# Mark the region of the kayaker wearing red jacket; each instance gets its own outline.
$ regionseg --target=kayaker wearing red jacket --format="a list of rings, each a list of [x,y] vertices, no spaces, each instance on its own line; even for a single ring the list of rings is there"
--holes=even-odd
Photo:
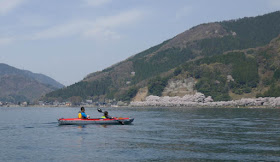
[[[87,119],[91,117],[89,115],[86,115],[85,110],[85,108],[84,107],[81,107],[81,110],[78,115],[78,118],[83,119]]]

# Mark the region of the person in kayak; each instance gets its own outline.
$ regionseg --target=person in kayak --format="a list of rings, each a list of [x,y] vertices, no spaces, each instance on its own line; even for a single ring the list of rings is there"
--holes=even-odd
[[[100,118],[104,119],[113,119],[113,117],[109,116],[107,111],[105,111],[104,114],[105,115]]]
[[[84,107],[81,107],[81,111],[79,111],[78,118],[83,119],[89,119],[90,117],[91,116],[87,115],[86,116],[85,109]]]

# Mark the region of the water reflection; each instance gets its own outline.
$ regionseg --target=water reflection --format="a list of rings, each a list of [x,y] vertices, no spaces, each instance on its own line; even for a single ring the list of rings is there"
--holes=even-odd
[[[84,128],[86,128],[86,125],[78,125],[77,127],[81,130]]]

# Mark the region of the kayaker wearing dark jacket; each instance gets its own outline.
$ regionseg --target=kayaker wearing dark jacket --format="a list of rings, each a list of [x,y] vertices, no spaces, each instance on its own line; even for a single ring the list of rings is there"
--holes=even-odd
[[[85,108],[84,107],[81,107],[81,111],[79,111],[78,118],[83,119],[87,119],[91,117],[89,115],[86,115],[85,110]]]
[[[109,116],[107,111],[105,111],[104,114],[105,115],[100,118],[104,119],[113,119],[113,117]]]

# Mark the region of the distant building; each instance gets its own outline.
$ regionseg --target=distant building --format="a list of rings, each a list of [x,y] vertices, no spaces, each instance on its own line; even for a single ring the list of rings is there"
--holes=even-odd
[[[135,76],[135,72],[131,72],[131,76]]]
[[[72,103],[71,102],[67,102],[66,101],[65,106],[72,106]]]
[[[53,105],[56,106],[60,105],[60,102],[56,101],[55,102],[54,100]]]
[[[94,102],[91,100],[86,100],[86,103],[91,104]]]
[[[27,102],[23,102],[22,101],[21,106],[28,106],[28,103]]]
[[[39,101],[38,103],[40,106],[44,106],[45,105],[43,101]]]

